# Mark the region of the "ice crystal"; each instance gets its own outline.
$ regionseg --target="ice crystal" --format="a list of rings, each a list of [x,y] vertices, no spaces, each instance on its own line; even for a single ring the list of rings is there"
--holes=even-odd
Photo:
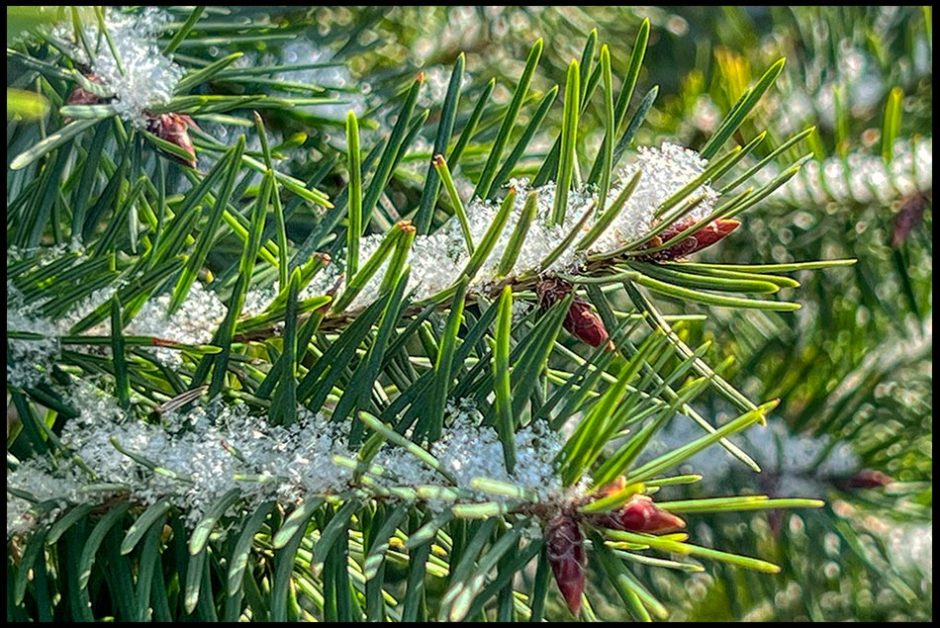
[[[42,381],[47,381],[52,365],[57,361],[60,351],[59,337],[70,334],[75,325],[103,304],[107,303],[123,284],[123,280],[119,279],[104,287],[93,291],[73,305],[66,313],[53,319],[43,315],[43,307],[55,300],[56,296],[47,294],[27,302],[22,292],[8,279],[7,331],[37,333],[41,338],[31,339],[12,338],[9,342],[11,359],[7,366],[7,383],[16,386],[33,386]],[[125,329],[126,334],[151,336],[187,344],[204,344],[210,342],[217,328],[225,317],[226,308],[216,295],[196,282],[178,311],[168,318],[166,313],[170,295],[166,294],[150,299]],[[13,251],[9,259],[13,261],[29,256],[36,257],[40,268],[60,255],[62,250]],[[178,350],[159,348],[154,350],[157,357],[165,365],[180,365],[181,359]],[[110,319],[106,318],[82,333],[89,336],[110,334]],[[74,350],[86,352],[91,349],[82,345],[75,345]]]
[[[456,487],[470,493],[476,501],[500,501],[506,498],[486,494],[473,488],[473,480],[478,478],[502,481],[531,491],[540,502],[560,501],[569,496],[560,482],[554,462],[563,445],[557,434],[542,422],[536,422],[522,428],[515,434],[516,462],[513,472],[507,470],[499,437],[494,427],[481,425],[482,415],[468,400],[449,404],[446,414],[447,418],[444,435],[430,447],[430,452],[456,480]],[[440,474],[417,461],[414,457],[395,448],[387,448],[376,457],[375,462],[385,470],[380,483],[409,486],[424,485],[450,486],[449,482]]]
[[[133,502],[148,505],[164,499],[185,511],[188,524],[194,526],[219,499],[234,488],[241,492],[237,507],[246,510],[269,498],[289,506],[309,497],[340,493],[352,486],[352,470],[335,462],[334,456],[350,457],[355,454],[347,448],[348,427],[331,423],[322,415],[299,407],[297,421],[289,426],[274,426],[242,405],[225,405],[219,401],[166,413],[158,423],[136,420],[118,406],[113,398],[87,381],[77,382],[67,400],[80,414],[65,425],[60,436],[62,444],[84,464],[54,467],[42,456],[24,462],[8,475],[8,485],[34,496],[37,502],[56,499],[64,506],[126,493]],[[483,416],[467,402],[450,406],[444,435],[430,450],[456,479],[456,487],[472,494],[471,501],[502,500],[472,488],[476,477],[505,481],[530,490],[541,503],[568,499],[583,487],[565,491],[558,478],[554,462],[563,443],[545,423],[533,423],[519,430],[515,437],[517,460],[513,473],[507,472],[498,435],[492,427],[479,425]],[[451,485],[447,479],[410,454],[388,446],[372,462],[385,470],[377,480],[381,486]],[[27,531],[39,518],[32,505],[16,495],[8,494],[8,535]],[[88,494],[82,490],[90,484],[112,485],[107,491]],[[171,473],[156,473],[138,460],[150,460]],[[450,503],[428,502],[432,509],[448,508]],[[120,452],[120,448],[134,455],[137,459]]]
[[[29,499],[20,496],[11,491],[7,491],[7,537],[27,532],[40,522],[54,519],[66,505],[86,498],[80,492],[81,483],[74,469],[54,467],[47,458],[34,458],[20,463],[14,471],[7,470],[7,486],[14,491],[28,495]],[[44,502],[52,508],[38,508]]]
[[[93,482],[117,484],[113,492],[127,491],[132,500],[146,505],[164,499],[185,510],[189,524],[193,526],[220,497],[235,487],[241,491],[241,504],[248,508],[269,497],[288,505],[306,496],[337,492],[346,486],[351,472],[332,463],[333,454],[350,454],[340,440],[340,435],[322,416],[300,408],[297,422],[289,427],[270,426],[263,417],[251,415],[244,406],[225,406],[217,402],[164,416],[162,425],[133,420],[108,395],[87,383],[78,383],[69,401],[79,412],[79,416],[65,424],[60,441],[90,469],[88,477],[79,477],[76,464],[64,469],[52,469],[44,458],[29,459],[8,475],[8,484],[41,500],[58,499],[64,503],[80,503],[90,499],[81,493],[82,486]],[[20,497],[8,497],[8,534],[25,531],[37,518]],[[157,463],[178,477],[157,474],[119,451],[114,441],[125,450]]]
[[[246,294],[244,303],[242,307],[242,315],[248,317],[256,316],[264,312],[278,294],[279,290],[278,282],[268,287],[254,288],[250,289]]]
[[[9,357],[7,367],[7,383],[14,386],[33,386],[47,380],[53,364],[57,361],[61,350],[59,337],[70,334],[73,326],[110,299],[122,283],[118,281],[92,292],[77,302],[64,314],[52,319],[43,314],[43,308],[50,304],[55,305],[56,295],[45,291],[29,300],[9,277],[7,283],[7,331],[37,334],[38,338],[9,338]],[[8,264],[31,259],[38,269],[60,259],[66,251],[65,245],[25,250],[13,248],[8,252]],[[107,335],[109,331],[109,321],[105,320],[82,333],[86,335]],[[81,347],[76,348],[81,351],[86,350]]]
[[[33,509],[33,505],[27,500],[8,493],[6,506],[7,516],[7,537],[25,533],[32,529],[36,522],[36,514]],[[8,470],[7,477],[7,482],[10,486],[9,479],[10,474]]]
[[[41,335],[40,340],[8,338],[7,381],[9,385],[21,387],[35,385],[46,378],[59,354],[58,329],[55,324],[39,315],[37,303],[26,304],[24,296],[8,278],[7,283],[7,331],[27,332]]]
[[[143,127],[146,123],[145,111],[155,105],[164,104],[170,100],[178,83],[185,73],[184,69],[162,54],[157,38],[165,29],[170,18],[168,14],[151,7],[132,14],[109,6],[105,14],[105,27],[113,42],[114,52],[100,32],[96,20],[86,20],[83,26],[85,40],[91,48],[91,57],[77,38],[70,25],[59,26],[53,33],[59,38],[70,42],[69,51],[78,62],[88,66],[101,85],[115,96],[111,104],[117,113],[134,124]]]
[[[694,151],[674,144],[664,143],[660,148],[648,147],[640,148],[635,162],[624,168],[616,178],[619,182],[612,190],[608,202],[612,201],[637,172],[641,173],[638,185],[618,217],[597,241],[592,250],[603,251],[614,250],[627,242],[635,240],[649,230],[653,222],[653,212],[666,200],[702,173],[708,163]],[[697,221],[710,212],[718,195],[709,185],[703,185],[691,193],[690,198],[702,196],[702,202],[688,215]]]
[[[178,310],[171,315],[167,315],[171,294],[165,294],[149,299],[126,328],[127,334],[151,336],[186,344],[205,344],[210,342],[216,330],[224,319],[227,311],[226,307],[215,293],[203,287],[199,282],[195,282],[190,289],[188,296]],[[182,362],[178,351],[160,348],[155,350],[155,354],[162,363],[169,365],[177,365]]]

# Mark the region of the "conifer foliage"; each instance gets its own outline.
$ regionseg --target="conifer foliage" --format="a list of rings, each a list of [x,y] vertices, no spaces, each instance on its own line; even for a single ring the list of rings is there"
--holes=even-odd
[[[709,264],[700,258],[740,244],[752,208],[790,189],[812,156],[811,127],[767,133],[761,115],[786,62],[770,59],[729,105],[706,137],[691,147],[667,135],[641,145],[658,92],[642,68],[654,28],[648,19],[630,21],[629,39],[601,41],[596,30],[584,33],[562,64],[547,32],[529,42],[502,77],[459,49],[404,74],[381,65],[378,38],[395,25],[382,11],[74,7],[43,14],[48,23],[9,42],[10,94],[18,113],[8,120],[7,265],[7,569],[8,620],[394,621],[667,619],[672,605],[650,573],[682,578],[719,567],[771,579],[781,568],[766,547],[701,534],[705,522],[755,511],[809,513],[824,506],[819,493],[799,483],[734,494],[684,467],[703,456],[720,456],[735,476],[755,475],[779,400],[770,385],[745,395],[732,381],[728,352],[699,339],[703,316],[794,318],[804,295],[793,275],[847,273],[853,254]],[[925,210],[914,203],[893,233],[902,243]],[[884,479],[871,470],[842,480],[875,487]],[[676,499],[670,488],[700,486],[694,499]],[[656,449],[666,434],[682,434],[681,441]]]

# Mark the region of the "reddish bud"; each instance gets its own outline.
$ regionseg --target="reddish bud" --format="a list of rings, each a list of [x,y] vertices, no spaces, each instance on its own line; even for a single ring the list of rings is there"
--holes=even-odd
[[[585,562],[584,539],[575,519],[567,514],[561,514],[554,517],[546,527],[547,557],[557,584],[571,612],[576,615],[579,613],[582,595],[585,585]]]
[[[98,96],[91,92],[86,90],[80,86],[76,86],[72,91],[67,100],[67,105],[91,105],[98,104],[100,100]]]
[[[83,105],[96,104],[105,100],[92,92],[87,90],[80,85],[76,85],[73,89],[67,101],[68,105]],[[86,80],[92,83],[101,84],[101,79],[91,71],[82,73]]]
[[[654,240],[660,240],[655,246],[658,246],[674,237],[680,233],[692,227],[696,222],[690,217],[684,217],[666,227],[658,236],[654,236]]]
[[[563,325],[568,332],[582,341],[592,346],[596,347],[609,342],[609,336],[602,320],[586,301],[576,298],[572,302],[566,315]],[[568,295],[572,289],[571,285],[559,279],[552,278],[541,281],[536,287],[536,291],[539,297],[540,308],[544,311]]]
[[[535,288],[539,299],[539,307],[543,312],[565,297],[572,291],[572,287],[569,283],[557,278],[548,278],[538,282]]]
[[[104,99],[93,93],[87,90],[80,85],[76,85],[67,99],[66,104],[70,106],[75,105],[93,105],[101,103]],[[100,79],[95,75],[90,73],[85,76],[90,81],[96,83],[100,83]],[[63,121],[67,124],[73,120],[67,116]]]
[[[737,229],[741,223],[732,219],[717,219],[706,225],[676,244],[664,250],[655,252],[638,258],[650,261],[667,261],[695,253],[719,241]],[[649,247],[659,246],[693,226],[694,222],[691,218],[686,218],[671,225],[658,235],[649,241]]]
[[[685,521],[677,516],[662,509],[655,505],[650,497],[638,494],[633,496],[624,506],[614,512],[592,516],[591,521],[600,526],[623,531],[659,534],[671,532],[685,528]]]
[[[863,469],[850,478],[846,481],[847,488],[882,488],[894,482],[892,477],[878,470]]]
[[[603,322],[587,302],[577,299],[572,302],[563,324],[564,328],[570,333],[584,342],[594,347],[607,343],[609,337]]]
[[[187,161],[174,154],[166,154],[172,159],[193,168],[197,167],[195,149],[188,134],[188,127],[198,127],[191,117],[185,114],[167,113],[150,118],[148,125],[148,130],[167,142],[174,144],[182,149],[191,157]]]
[[[926,197],[922,194],[917,193],[907,197],[898,213],[895,217],[892,238],[892,246],[896,248],[901,246],[906,240],[915,227],[921,222],[927,203]]]

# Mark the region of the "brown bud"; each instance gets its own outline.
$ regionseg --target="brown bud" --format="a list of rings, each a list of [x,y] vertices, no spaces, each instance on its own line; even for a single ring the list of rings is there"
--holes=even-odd
[[[692,227],[696,223],[692,218],[687,216],[669,225],[657,236],[660,240],[659,244],[660,244],[671,239],[680,233]]]
[[[188,127],[198,127],[191,117],[185,114],[167,113],[154,116],[148,122],[148,130],[162,139],[179,147],[191,156],[187,161],[174,154],[166,154],[172,159],[192,168],[196,167],[196,156],[195,149],[188,134]]]
[[[685,528],[685,521],[677,516],[662,509],[655,505],[650,497],[637,494],[618,510],[600,515],[592,515],[591,522],[602,527],[624,531],[660,534],[671,532]]]
[[[75,104],[79,105],[90,104],[95,104],[108,99],[99,97],[92,92],[85,89],[80,85],[76,85],[73,89],[66,103],[70,105]],[[100,85],[102,82],[101,78],[92,72],[88,71],[83,73],[84,78],[88,81]]]
[[[669,248],[638,257],[638,259],[649,261],[667,261],[686,256],[708,247],[722,239],[738,228],[741,222],[731,219],[716,219]],[[694,222],[691,218],[686,218],[671,225],[658,235],[650,240],[648,244],[650,248],[659,246],[693,226]]]
[[[548,560],[556,582],[570,611],[576,615],[580,612],[581,596],[585,587],[585,561],[584,539],[575,519],[567,513],[556,515],[548,524],[546,530],[546,548]]]
[[[597,347],[608,342],[609,336],[601,319],[588,303],[576,298],[571,304],[563,324],[564,328],[574,336],[593,347]]]
[[[98,96],[80,86],[75,86],[67,99],[67,105],[92,105],[97,104],[101,101]]]
[[[539,300],[539,306],[542,311],[546,311],[557,302],[560,301],[572,291],[572,287],[569,283],[557,278],[548,278],[538,282],[535,287]]]
[[[75,105],[93,105],[98,104],[106,100],[87,90],[80,85],[76,85],[67,99],[66,104],[70,106]],[[91,73],[84,75],[88,80],[95,83],[99,83],[102,81],[95,75]],[[63,121],[67,124],[73,120],[67,116]]]
[[[592,346],[596,347],[609,342],[609,336],[602,320],[588,303],[581,299],[575,298],[572,302],[566,315],[563,325],[568,332],[582,341]],[[551,278],[539,282],[536,286],[540,307],[543,311],[547,310],[553,305],[567,296],[572,290],[571,285],[564,281],[556,278]]]

